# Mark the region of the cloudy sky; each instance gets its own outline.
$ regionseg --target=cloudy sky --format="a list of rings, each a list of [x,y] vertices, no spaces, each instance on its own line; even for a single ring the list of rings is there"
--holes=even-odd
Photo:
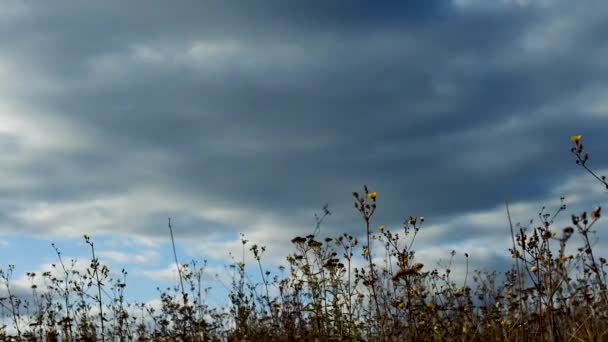
[[[24,284],[23,272],[43,270],[56,260],[51,241],[67,256],[87,261],[88,250],[81,237],[86,233],[94,238],[102,262],[117,272],[126,267],[131,298],[147,300],[155,296],[155,285],[175,283],[166,218],[171,216],[181,261],[209,259],[210,273],[221,272],[230,261],[229,252],[240,251],[239,232],[252,242],[268,246],[268,265],[285,260],[292,236],[309,234],[314,228],[314,215],[327,203],[332,213],[323,224],[321,235],[363,234],[364,227],[352,205],[352,194],[366,184],[379,194],[375,224],[398,230],[406,215],[426,216],[417,247],[419,257],[429,263],[449,256],[450,249],[469,253],[474,266],[494,268],[506,264],[510,239],[504,201],[511,201],[514,222],[529,222],[544,204],[553,212],[564,195],[568,208],[564,217],[606,202],[606,191],[574,164],[569,136],[580,133],[591,156],[589,165],[600,172],[608,167],[605,127],[608,123],[608,5],[604,0],[570,1],[562,0],[340,1],[315,0],[301,1],[52,1],[3,0],[0,9],[0,267],[16,264],[15,279]]]

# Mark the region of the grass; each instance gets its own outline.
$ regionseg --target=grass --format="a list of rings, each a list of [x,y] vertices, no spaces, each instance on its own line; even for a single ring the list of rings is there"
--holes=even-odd
[[[201,282],[206,265],[197,263],[179,264],[179,285],[159,291],[160,309],[141,303],[127,303],[124,295],[127,271],[122,270],[121,277],[110,277],[109,269],[100,263],[95,253],[95,244],[87,235],[83,236],[91,251],[91,262],[84,272],[75,270],[75,260],[65,261],[56,248],[58,262],[52,271],[26,274],[32,282],[31,295],[26,298],[15,295],[12,287],[13,265],[0,271],[0,280],[7,296],[0,298],[1,314],[13,324],[12,329],[0,326],[0,340],[7,341],[269,341],[595,341],[608,339],[608,296],[606,288],[606,260],[593,250],[593,229],[601,215],[601,208],[571,216],[571,226],[554,228],[554,219],[566,210],[564,203],[553,213],[540,213],[540,224],[535,227],[513,226],[507,202],[506,217],[510,228],[512,247],[508,250],[513,262],[507,273],[469,271],[469,256],[465,252],[466,272],[462,285],[452,279],[450,265],[442,271],[430,269],[417,260],[414,245],[424,223],[424,217],[410,216],[397,231],[372,224],[379,194],[364,187],[361,193],[353,192],[353,203],[363,222],[364,242],[348,234],[322,239],[318,236],[322,222],[331,213],[325,206],[312,235],[292,238],[293,252],[287,256],[287,267],[280,267],[282,276],[272,274],[262,263],[266,247],[250,243],[242,236],[243,256],[230,265],[233,271],[228,308],[214,308],[204,304],[208,288]],[[573,136],[572,152],[580,166],[608,188],[605,178],[597,175],[587,166],[588,156],[583,149],[580,136]],[[245,253],[252,253],[258,281],[253,281],[245,269]],[[573,249],[571,245],[573,235],[580,235],[582,244]],[[38,277],[44,280],[45,288],[40,289],[33,283]],[[385,256],[380,264],[372,256]],[[173,232],[169,221],[172,244]]]

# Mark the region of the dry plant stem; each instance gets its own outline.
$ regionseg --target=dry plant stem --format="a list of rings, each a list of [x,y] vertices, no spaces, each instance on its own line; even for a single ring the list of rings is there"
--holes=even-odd
[[[347,290],[347,298],[346,302],[347,310],[349,317],[349,321],[350,323],[348,327],[348,332],[349,336],[353,333],[355,329],[354,327],[352,307],[352,294],[351,271],[352,265],[351,261],[352,257],[352,246],[353,248],[352,242],[350,238],[348,238],[348,244],[347,246],[341,239],[340,242],[344,250],[344,256],[347,261],[347,279],[346,284]]]
[[[547,278],[542,280],[546,283],[545,288],[546,286],[547,295],[548,309],[550,329],[549,334],[550,332],[550,337],[553,341],[555,339],[556,329],[556,325],[554,313],[554,303],[553,298],[554,294],[553,281],[553,274],[552,265],[550,262],[548,265],[548,272],[543,275]],[[550,252],[550,243],[548,237],[546,240],[546,249]]]
[[[328,215],[332,215],[328,208],[328,204],[325,204],[322,209],[323,209],[323,214],[320,218],[315,212],[315,222],[316,220],[315,228],[313,232],[313,237],[317,235],[320,231],[321,224]]]
[[[105,335],[103,309],[103,303],[101,295],[101,282],[99,276],[99,262],[95,256],[94,243],[87,239],[87,243],[90,245],[91,249],[92,257],[92,261],[94,264],[94,271],[93,276],[95,277],[97,290],[98,290],[98,297],[97,299],[100,312],[99,315],[102,342],[105,341]]]
[[[518,290],[520,302],[519,309],[520,317],[523,318],[524,305],[524,301],[521,295],[523,292],[523,279],[520,268],[519,263],[519,258],[515,258],[518,281]],[[512,241],[513,253],[518,253],[518,251],[515,240],[515,236],[511,217],[510,213],[508,200],[505,201],[506,208],[509,224]],[[527,336],[523,333],[524,329],[523,325],[521,326],[522,334],[524,337],[524,341],[527,340]]]
[[[367,235],[367,246],[368,256],[370,271],[370,281],[376,312],[378,319],[378,323],[380,336],[382,341],[383,320],[381,316],[380,311],[376,289],[375,283],[376,281],[376,274],[373,263],[372,256],[372,252],[370,240],[370,217],[366,215],[364,218],[365,220]]]
[[[579,165],[595,178],[600,182],[607,188],[608,188],[608,184],[604,178],[603,177],[599,177],[596,173],[586,166],[586,163],[587,159],[581,158],[581,154],[576,152],[576,150],[571,150],[573,154],[577,157],[577,164]]]
[[[308,247],[303,252],[305,263],[305,270],[308,283],[309,287],[312,292],[312,297],[315,314],[315,321],[317,330],[319,335],[323,336],[323,325],[321,318],[321,301],[318,284],[312,275],[312,265],[308,257]]]
[[[600,285],[601,294],[605,304],[608,305],[608,296],[606,292],[606,286],[604,282],[603,277],[601,273],[601,269],[595,259],[588,236],[589,230],[598,219],[594,219],[588,227],[582,228],[578,223],[577,225],[581,232],[584,238],[585,246],[585,250],[590,257],[592,262],[592,270],[596,275],[597,280]]]
[[[18,323],[19,309],[15,301],[15,297],[11,290],[10,285],[10,279],[14,269],[14,265],[9,265],[8,270],[6,274],[2,274],[3,279],[5,282],[5,286],[7,290],[8,297],[10,304],[11,313],[16,331],[17,331],[18,341],[21,341],[21,331]]]
[[[272,316],[274,321],[274,316],[275,316],[273,312],[269,294],[268,283],[266,279],[265,274],[262,267],[260,258],[256,256],[257,261],[262,280],[265,288],[266,298],[266,305],[267,305],[270,312],[269,312]]]
[[[69,291],[69,273],[65,266],[65,265],[61,256],[61,253],[55,245],[56,244],[52,243],[52,247],[54,248],[65,276],[64,282],[65,284],[65,289],[63,294],[64,298],[65,307],[66,313],[66,320],[68,323],[67,335],[68,334],[67,338],[70,342],[72,339],[72,324],[70,324],[71,320],[70,312]]]
[[[171,219],[169,216],[168,221],[168,228],[169,228],[172,245],[173,255],[174,253],[174,258],[178,273],[182,295],[185,300],[185,293],[181,271],[181,268],[177,257],[175,245],[174,241],[174,237],[171,223]]]

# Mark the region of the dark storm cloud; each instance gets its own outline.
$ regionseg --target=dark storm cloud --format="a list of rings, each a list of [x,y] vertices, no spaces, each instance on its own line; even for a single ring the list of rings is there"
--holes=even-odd
[[[597,132],[604,118],[588,118],[578,123],[561,106],[580,111],[569,99],[590,85],[606,83],[607,71],[599,56],[607,55],[603,37],[606,10],[599,10],[587,21],[587,12],[571,11],[571,4],[559,1],[547,8],[506,5],[494,10],[458,8],[447,1],[386,2],[381,4],[359,1],[312,2],[272,1],[227,4],[223,1],[176,3],[154,2],[57,2],[50,6],[31,7],[15,25],[0,27],[6,58],[33,77],[10,90],[15,101],[70,122],[96,137],[96,146],[74,153],[39,156],[25,171],[48,180],[30,191],[48,201],[74,200],[159,182],[184,194],[212,197],[220,205],[270,213],[302,225],[312,222],[312,211],[327,201],[335,214],[327,224],[342,229],[354,219],[350,194],[366,183],[380,192],[379,220],[398,220],[413,213],[444,219],[466,211],[491,209],[506,198],[529,200],[545,198],[550,189],[573,170],[567,137],[577,131]],[[38,76],[57,84],[58,89],[31,91]],[[559,19],[578,23],[571,28],[551,33]],[[140,220],[147,224],[166,215],[159,213]],[[533,44],[549,44],[547,49],[535,49]],[[190,225],[198,231],[204,222]],[[166,159],[147,159],[160,154]]]

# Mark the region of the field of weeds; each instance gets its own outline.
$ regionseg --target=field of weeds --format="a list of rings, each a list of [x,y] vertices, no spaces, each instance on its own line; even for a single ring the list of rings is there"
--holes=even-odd
[[[56,248],[58,260],[54,271],[41,274],[28,273],[28,278],[44,278],[45,289],[32,285],[30,297],[22,298],[10,291],[14,268],[10,265],[0,271],[0,279],[6,296],[0,299],[2,316],[13,325],[0,327],[0,339],[6,341],[359,341],[595,341],[608,340],[608,294],[606,290],[606,259],[593,249],[595,229],[601,216],[600,207],[581,213],[571,214],[571,225],[556,228],[554,221],[557,215],[567,215],[565,205],[540,215],[538,225],[523,227],[512,224],[507,202],[505,208],[505,227],[510,227],[512,247],[508,252],[512,258],[512,265],[505,274],[468,270],[468,254],[464,284],[451,279],[450,268],[439,271],[421,263],[416,259],[415,244],[417,235],[423,233],[424,218],[411,216],[395,231],[374,223],[374,214],[382,196],[365,186],[359,192],[353,192],[354,209],[360,213],[364,241],[347,234],[336,237],[321,237],[318,230],[329,210],[317,217],[317,228],[313,234],[292,238],[293,252],[286,257],[285,277],[273,276],[263,264],[264,248],[242,239],[244,253],[251,253],[256,263],[248,266],[247,271],[256,270],[255,281],[246,272],[244,257],[230,266],[234,272],[229,295],[230,307],[218,308],[205,305],[206,288],[201,279],[205,265],[194,263],[180,265],[179,283],[160,294],[161,309],[155,309],[144,304],[127,302],[124,294],[126,277],[111,279],[109,269],[100,263],[95,253],[95,243],[87,236],[83,237],[90,248],[91,261],[85,272],[78,272]],[[587,166],[588,156],[584,151],[580,136],[572,136],[572,152],[579,166],[599,181],[598,186],[608,187],[604,177],[596,174]],[[574,235],[579,235],[583,244],[574,248],[569,245]],[[385,256],[383,264],[377,264],[371,256]],[[355,259],[364,260],[364,266],[356,266]]]

